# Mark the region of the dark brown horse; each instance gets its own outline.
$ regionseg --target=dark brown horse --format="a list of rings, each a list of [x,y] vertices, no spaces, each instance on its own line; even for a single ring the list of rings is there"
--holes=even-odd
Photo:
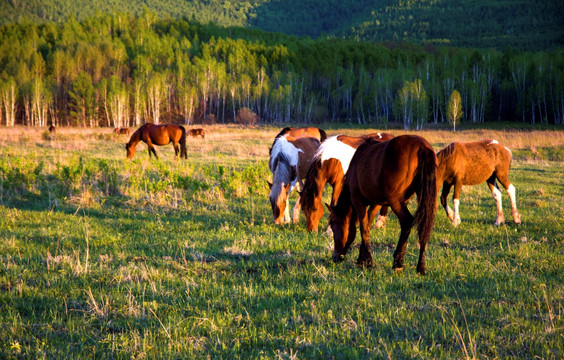
[[[273,175],[273,181],[271,185],[269,182],[270,190],[269,198],[273,212],[273,216],[275,224],[282,224],[290,221],[289,208],[289,196],[292,190],[298,186],[300,190],[303,186],[302,182],[310,165],[314,155],[320,144],[317,139],[306,137],[288,141],[285,136],[281,136],[276,139],[271,150],[271,155],[269,163],[269,167]],[[298,199],[294,208],[292,218],[293,222],[299,222],[300,203]]]
[[[196,137],[200,136],[203,139],[205,139],[205,130],[202,128],[194,128],[196,129],[192,129],[188,130],[187,135],[192,137]]]
[[[356,237],[356,219],[360,222],[362,240],[357,263],[362,266],[373,266],[370,250],[369,236],[371,219],[367,207],[373,208],[383,206],[390,206],[399,219],[401,231],[394,255],[393,268],[397,271],[402,270],[407,241],[413,225],[417,222],[420,248],[417,272],[425,275],[425,249],[433,227],[436,210],[436,197],[437,193],[436,180],[437,160],[433,149],[429,143],[421,137],[412,135],[402,135],[385,142],[379,142],[369,139],[358,147],[350,163],[343,188],[336,205],[331,208],[330,222],[334,236],[333,261],[341,261]],[[408,210],[407,201],[416,193],[418,205],[415,217]]]
[[[146,123],[133,133],[125,147],[127,151],[127,157],[131,159],[134,155],[136,150],[136,146],[140,141],[144,141],[148,145],[149,158],[152,152],[157,159],[158,157],[153,145],[163,146],[172,143],[175,151],[175,156],[178,156],[180,150],[180,158],[187,158],[186,139],[186,131],[184,127],[175,124],[161,125],[157,125],[150,123]]]
[[[56,127],[54,125],[50,125],[48,129],[50,134],[55,134],[56,132]]]
[[[344,177],[354,153],[360,144],[364,142],[367,138],[372,138],[377,141],[386,141],[392,139],[393,135],[386,133],[376,133],[358,137],[354,137],[343,135],[333,136],[322,142],[308,170],[303,190],[300,196],[301,207],[305,216],[308,231],[317,231],[319,222],[324,213],[322,200],[323,192],[326,182],[332,186],[333,190],[330,206],[335,206],[342,189]],[[385,225],[388,208],[385,205],[381,210],[376,226],[379,228]]]
[[[496,181],[497,179],[506,190],[510,199],[513,219],[516,224],[522,223],[516,205],[515,187],[509,182],[509,173],[512,155],[510,150],[506,148],[495,140],[484,140],[476,142],[464,143],[454,142],[438,152],[439,167],[437,174],[437,181],[438,187],[442,184],[441,203],[453,225],[460,225],[459,202],[462,185],[477,185],[486,181],[496,202],[497,214],[495,225],[501,225],[505,220],[502,209],[502,196]],[[447,205],[447,198],[453,185],[454,191],[453,199],[454,211]]]

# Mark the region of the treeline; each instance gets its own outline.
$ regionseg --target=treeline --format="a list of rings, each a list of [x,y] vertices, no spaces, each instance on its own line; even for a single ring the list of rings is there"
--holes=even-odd
[[[446,112],[448,99],[454,90],[460,91],[464,115],[462,121],[480,123],[488,121],[511,121],[562,124],[564,119],[564,51],[534,52],[499,51],[412,45],[405,43],[374,43],[335,39],[309,39],[234,27],[226,28],[185,19],[159,20],[154,13],[147,11],[139,17],[124,14],[100,15],[79,22],[73,19],[60,23],[29,23],[11,24],[0,27],[0,124],[104,126],[118,127],[139,125],[144,122],[219,123],[249,121],[237,114],[250,109],[261,123],[311,123],[327,121],[348,122],[385,126],[390,122],[401,123],[406,128],[422,128],[428,123],[448,122]]]

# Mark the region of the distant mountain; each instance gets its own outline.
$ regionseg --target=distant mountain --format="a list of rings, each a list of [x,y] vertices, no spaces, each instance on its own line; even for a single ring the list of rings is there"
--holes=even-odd
[[[299,36],[334,36],[370,41],[407,41],[425,44],[441,44],[466,47],[494,47],[502,49],[508,47],[527,50],[545,50],[564,45],[564,1],[554,0],[347,0],[233,0],[229,1],[211,0],[4,0],[0,2],[0,24],[27,21],[35,22],[58,21],[71,17],[81,20],[96,13],[117,12],[138,15],[148,10],[160,17],[186,17],[204,23],[211,22],[224,26],[240,26]]]

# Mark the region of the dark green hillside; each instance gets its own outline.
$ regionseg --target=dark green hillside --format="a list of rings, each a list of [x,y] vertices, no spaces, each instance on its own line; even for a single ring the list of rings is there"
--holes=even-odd
[[[202,23],[212,22],[222,26],[240,26],[300,36],[317,37],[324,34],[373,41],[407,41],[469,47],[495,47],[503,49],[509,46],[517,49],[532,50],[545,50],[564,45],[564,22],[561,16],[564,12],[564,1],[499,0],[495,1],[483,0],[322,0],[257,0],[251,1],[187,0],[0,0],[0,24],[29,20],[33,22],[58,21],[71,17],[82,20],[97,13],[109,13],[120,12],[139,16],[147,9],[154,13],[160,18],[173,17],[186,17]]]

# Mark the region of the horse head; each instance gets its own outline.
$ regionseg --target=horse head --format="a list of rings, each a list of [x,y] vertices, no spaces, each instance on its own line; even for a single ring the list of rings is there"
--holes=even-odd
[[[133,143],[129,142],[127,144],[126,142],[125,148],[127,153],[126,154],[127,158],[132,159],[136,151],[136,147],[131,144]]]
[[[269,183],[271,190],[269,197],[273,213],[273,218],[276,225],[281,225],[290,220],[289,219],[285,219],[285,215],[288,196],[291,184],[289,183],[285,184],[284,182],[273,185]]]
[[[332,257],[333,261],[338,262],[343,260],[350,246],[354,241],[356,234],[356,219],[352,205],[350,202],[348,190],[343,198],[341,195],[337,204],[332,206],[327,204],[326,205],[330,212],[329,219],[329,224],[332,230],[334,239],[334,247]]]

